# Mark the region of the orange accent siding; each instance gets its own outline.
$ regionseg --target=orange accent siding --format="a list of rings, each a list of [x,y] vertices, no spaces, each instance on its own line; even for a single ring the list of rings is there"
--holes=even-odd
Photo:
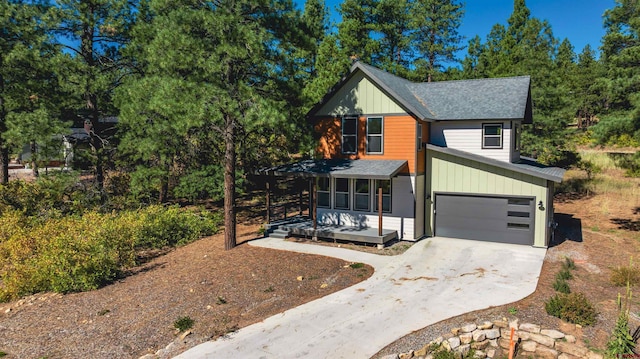
[[[383,135],[383,154],[366,154],[366,121],[367,117],[379,117],[375,115],[359,117],[357,133],[358,153],[351,155],[345,155],[341,153],[341,118],[322,118],[317,121],[314,127],[315,132],[319,139],[316,151],[320,158],[378,159],[390,159],[407,160],[409,167],[409,173],[416,173],[416,120],[410,116],[383,116],[383,122],[384,126]],[[427,140],[426,134],[426,123],[423,127],[423,141]],[[424,157],[420,166],[424,173]]]

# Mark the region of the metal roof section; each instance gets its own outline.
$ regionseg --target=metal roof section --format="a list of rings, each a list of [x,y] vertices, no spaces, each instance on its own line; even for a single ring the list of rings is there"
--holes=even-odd
[[[427,144],[427,149],[437,152],[446,154],[474,161],[517,172],[552,181],[558,183],[562,182],[566,170],[561,168],[545,166],[530,158],[522,157],[520,161],[516,163],[512,163],[493,159],[467,152],[459,150]]]
[[[405,79],[361,62],[357,62],[352,65],[349,75],[344,78],[317,104],[310,110],[307,116],[313,116],[352,76],[357,70],[361,71],[386,94],[394,100],[409,113],[423,120],[437,121],[456,120],[521,120],[525,123],[532,123],[532,105],[530,93],[530,77],[526,76],[422,83],[413,83]]]
[[[257,174],[263,175],[280,176],[307,177],[356,178],[381,179],[389,179],[395,176],[408,166],[407,160],[358,160],[336,159],[322,159],[320,160],[304,160],[299,162],[262,169],[257,171]]]

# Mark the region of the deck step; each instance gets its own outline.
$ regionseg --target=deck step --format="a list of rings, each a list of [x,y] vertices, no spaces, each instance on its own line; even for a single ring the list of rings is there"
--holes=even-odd
[[[267,234],[268,237],[273,238],[277,238],[284,239],[288,237],[290,233],[290,231],[288,230],[277,228],[273,228],[275,229],[271,229]]]

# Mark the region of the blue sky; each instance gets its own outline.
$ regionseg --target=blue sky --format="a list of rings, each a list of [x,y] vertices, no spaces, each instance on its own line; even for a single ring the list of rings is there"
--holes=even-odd
[[[601,39],[605,32],[603,26],[603,20],[602,16],[606,10],[615,6],[615,0],[530,0],[525,3],[531,11],[532,16],[541,19],[545,19],[550,22],[555,37],[561,39],[568,38],[573,46],[576,53],[580,53],[586,44],[590,44],[592,48],[597,49],[601,46]],[[465,0],[465,14],[460,29],[460,33],[465,36],[464,45],[477,34],[484,40],[494,24],[498,23],[505,24],[513,9],[513,0]],[[340,19],[336,9],[342,1],[338,0],[325,0],[327,6],[332,11],[333,19],[336,23]],[[293,0],[298,4],[299,8],[303,9],[304,0]],[[459,54],[460,59],[465,56],[466,49]]]

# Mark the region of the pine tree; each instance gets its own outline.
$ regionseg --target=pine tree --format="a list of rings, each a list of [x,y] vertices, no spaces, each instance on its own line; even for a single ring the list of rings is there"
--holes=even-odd
[[[416,52],[416,59],[414,63],[417,72],[423,81],[431,82],[435,74],[443,69],[445,63],[456,62],[455,53],[464,48],[461,44],[463,38],[458,32],[464,14],[463,5],[456,0],[414,0],[410,6],[411,22],[411,40]]]
[[[5,183],[9,180],[8,168],[10,151],[12,147],[20,150],[25,143],[33,144],[51,141],[53,134],[62,134],[62,126],[55,114],[56,108],[57,79],[53,71],[54,65],[53,61],[59,50],[53,45],[48,33],[49,8],[46,3],[35,1],[6,1],[0,4],[0,31],[2,35],[0,39],[0,162],[2,166],[0,183]]]
[[[236,211],[235,206],[237,173],[245,168],[238,167],[238,155],[248,135],[265,127],[286,124],[287,115],[286,102],[281,99],[297,96],[273,90],[281,89],[292,67],[284,61],[295,61],[288,56],[294,52],[291,42],[300,22],[299,12],[294,11],[292,2],[284,0],[238,0],[221,3],[183,0],[178,3],[156,0],[151,2],[152,21],[148,24],[140,24],[140,38],[134,45],[143,55],[143,77],[131,79],[117,92],[123,126],[128,129],[147,126],[146,131],[140,130],[135,134],[125,135],[120,146],[137,161],[142,172],[156,172],[157,183],[166,191],[169,181],[168,174],[180,163],[179,159],[192,148],[201,155],[206,165],[221,169],[217,174],[224,181],[225,249],[232,249],[236,243]],[[166,148],[166,140],[171,148]]]

